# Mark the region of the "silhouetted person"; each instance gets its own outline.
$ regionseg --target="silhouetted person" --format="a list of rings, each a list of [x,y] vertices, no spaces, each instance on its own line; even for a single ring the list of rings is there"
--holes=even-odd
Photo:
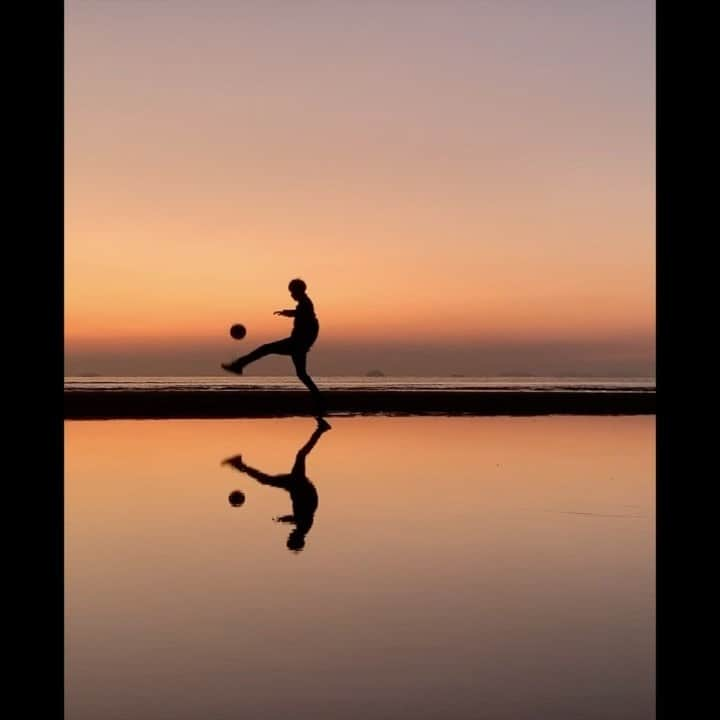
[[[271,354],[287,355],[291,357],[298,377],[312,394],[316,415],[319,418],[326,414],[321,393],[307,372],[307,354],[319,335],[319,323],[314,310],[314,306],[306,291],[306,283],[300,279],[292,279],[288,286],[291,296],[297,303],[296,308],[275,311],[274,315],[294,318],[293,327],[290,337],[274,342],[265,344],[230,363],[221,363],[223,369],[241,375],[245,367],[256,360]]]
[[[330,425],[322,419],[318,419],[318,426],[308,441],[297,453],[295,462],[289,474],[269,475],[247,465],[243,462],[241,454],[222,461],[223,465],[227,464],[255,479],[262,484],[283,489],[290,493],[293,513],[273,519],[278,522],[291,523],[296,526],[290,533],[287,540],[287,549],[298,552],[305,547],[305,537],[313,525],[315,511],[318,506],[318,496],[315,486],[307,479],[305,463],[306,458],[324,432],[330,429]]]

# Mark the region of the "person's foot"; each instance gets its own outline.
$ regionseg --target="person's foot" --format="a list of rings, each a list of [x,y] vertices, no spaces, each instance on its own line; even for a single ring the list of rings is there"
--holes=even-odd
[[[320,417],[316,418],[318,426],[318,429],[324,431],[331,429],[332,427],[323,417]]]
[[[231,465],[237,469],[241,469],[245,466],[242,459],[242,455],[238,454],[240,455],[233,456],[226,459],[220,464],[225,465]]]
[[[221,367],[227,371],[240,375],[244,374],[243,373],[243,366],[235,362],[230,363],[222,363]]]

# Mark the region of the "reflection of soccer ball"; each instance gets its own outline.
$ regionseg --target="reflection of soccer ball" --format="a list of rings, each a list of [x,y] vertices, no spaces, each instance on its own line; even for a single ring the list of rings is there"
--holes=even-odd
[[[241,324],[233,324],[230,329],[230,333],[231,337],[237,340],[240,340],[244,338],[247,332],[245,326]]]
[[[238,490],[232,491],[229,496],[229,500],[230,504],[234,507],[239,507],[243,505],[245,501],[245,497],[244,493]]]

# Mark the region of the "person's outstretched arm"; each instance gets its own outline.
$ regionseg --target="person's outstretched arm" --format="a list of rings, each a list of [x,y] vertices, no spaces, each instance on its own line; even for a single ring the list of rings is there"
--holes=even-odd
[[[272,314],[276,315],[289,317],[293,317],[297,314],[295,309],[285,309],[283,310],[276,311]]]

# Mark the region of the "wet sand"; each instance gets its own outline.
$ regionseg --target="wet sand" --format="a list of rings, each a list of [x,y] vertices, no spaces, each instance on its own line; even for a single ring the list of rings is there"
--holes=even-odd
[[[378,391],[364,390],[331,390],[323,392],[329,414],[388,415],[468,415],[481,416],[504,415],[634,415],[655,414],[655,391],[495,391]],[[314,414],[309,394],[302,390],[254,390],[244,389],[219,391],[207,390],[66,390],[64,394],[64,417],[69,420],[92,419],[232,418],[310,416]]]

